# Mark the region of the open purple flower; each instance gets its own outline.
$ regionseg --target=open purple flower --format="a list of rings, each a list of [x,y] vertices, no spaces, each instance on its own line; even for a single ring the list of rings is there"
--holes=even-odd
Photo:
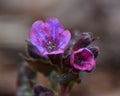
[[[42,20],[39,20],[33,23],[33,24],[30,31],[30,40],[33,45],[37,47],[39,51],[42,55],[55,54],[59,54],[64,52],[64,50],[68,43],[71,37],[71,35],[69,31],[68,30],[64,30],[64,28],[57,18],[49,18],[45,21],[47,22],[43,22]]]
[[[82,48],[78,50],[73,52],[70,57],[70,62],[71,66],[72,66],[76,69],[82,71],[90,71],[94,68],[95,64],[94,54],[88,49],[86,48]]]

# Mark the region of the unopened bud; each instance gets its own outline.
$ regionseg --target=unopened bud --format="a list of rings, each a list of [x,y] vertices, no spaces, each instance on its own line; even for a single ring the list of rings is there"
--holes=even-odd
[[[47,88],[40,85],[36,85],[34,88],[33,92],[33,96],[55,96],[54,92],[51,90]]]
[[[86,47],[87,46],[93,41],[92,38],[92,34],[89,32],[84,32],[82,33],[81,33],[78,39],[74,45],[73,44],[72,50],[75,51],[79,49],[80,48]]]
[[[94,53],[94,58],[97,58],[98,54],[99,56],[100,50],[99,52],[99,47],[95,46],[91,47],[88,48],[92,51],[93,55]]]

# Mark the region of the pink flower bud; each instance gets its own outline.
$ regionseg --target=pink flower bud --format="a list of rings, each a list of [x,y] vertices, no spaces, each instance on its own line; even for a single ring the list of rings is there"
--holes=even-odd
[[[94,68],[95,64],[94,54],[87,48],[82,48],[78,50],[73,52],[70,57],[70,63],[72,67],[78,70],[83,71],[90,71]]]

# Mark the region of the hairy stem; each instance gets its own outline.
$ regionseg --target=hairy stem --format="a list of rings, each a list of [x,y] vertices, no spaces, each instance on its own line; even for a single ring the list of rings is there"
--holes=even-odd
[[[17,87],[18,85],[16,96],[32,96],[32,89],[29,83],[29,80],[36,81],[36,72],[33,72],[29,67],[25,65],[25,62],[23,62],[20,66],[18,76]]]

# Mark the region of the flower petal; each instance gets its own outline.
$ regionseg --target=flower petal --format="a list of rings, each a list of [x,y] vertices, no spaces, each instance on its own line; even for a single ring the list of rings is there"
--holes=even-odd
[[[55,39],[59,37],[58,36],[59,33],[64,31],[64,27],[63,26],[59,21],[57,18],[53,17],[54,18],[48,18],[46,21],[46,26],[49,30],[50,32],[50,36],[53,41],[57,40]]]
[[[47,39],[47,35],[44,30],[45,26],[45,24],[43,23],[44,22],[39,20],[35,22],[35,24],[34,22],[30,31],[30,40],[32,44],[36,46],[41,53],[46,52],[46,49],[44,47],[44,43],[45,43]]]
[[[48,55],[55,54],[59,54],[64,53],[64,50],[55,50],[57,51],[53,51],[48,53],[44,53],[44,55]]]
[[[70,32],[67,30],[66,30],[60,34],[59,34],[58,38],[59,36],[59,40],[58,49],[62,49],[62,50],[66,47],[70,40],[71,36]],[[61,35],[61,36],[60,37],[60,35]]]

